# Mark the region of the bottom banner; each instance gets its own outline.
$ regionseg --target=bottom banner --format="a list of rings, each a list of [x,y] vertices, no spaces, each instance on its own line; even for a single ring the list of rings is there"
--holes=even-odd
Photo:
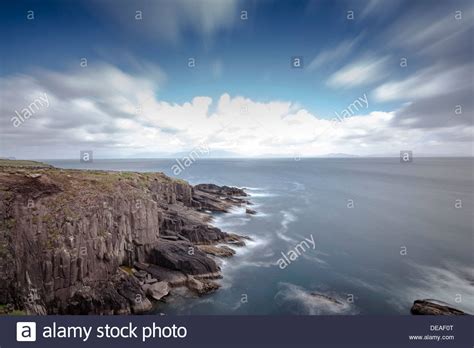
[[[142,347],[288,347],[461,347],[473,347],[473,316],[455,316],[449,317],[429,316],[298,316],[111,316],[0,316],[0,348],[21,347],[32,345],[38,347]]]

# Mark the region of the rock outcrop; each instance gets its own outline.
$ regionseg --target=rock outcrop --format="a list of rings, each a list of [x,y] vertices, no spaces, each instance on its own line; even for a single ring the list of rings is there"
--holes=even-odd
[[[224,232],[210,225],[212,212],[226,212],[236,205],[246,205],[246,194],[242,189],[209,184],[193,186],[184,181],[170,178],[161,173],[148,173],[66,170],[40,166],[21,167],[13,164],[0,166],[0,304],[36,314],[54,313],[65,314],[109,314],[142,313],[151,309],[152,304],[148,298],[155,300],[166,292],[164,285],[149,287],[153,282],[164,281],[170,286],[185,286],[190,284],[201,293],[216,290],[214,285],[200,286],[188,279],[206,279],[219,277],[219,268],[211,256],[195,246],[219,244],[244,245],[244,238]],[[145,274],[145,278],[138,276],[139,269]]]
[[[220,257],[229,257],[235,255],[235,250],[229,247],[224,245],[220,246],[210,245],[198,245],[198,248],[202,251],[208,254]]]
[[[205,253],[194,247],[194,245],[188,242],[182,241],[171,242],[173,241],[162,240],[154,246],[148,258],[150,263],[163,266],[163,267],[178,271],[181,271],[186,274],[197,275],[217,274],[219,272],[219,268],[215,262],[215,261],[207,257]]]
[[[446,304],[440,302],[435,300],[416,300],[413,305],[411,309],[411,313],[415,315],[464,315],[467,314],[460,310],[451,307]]]

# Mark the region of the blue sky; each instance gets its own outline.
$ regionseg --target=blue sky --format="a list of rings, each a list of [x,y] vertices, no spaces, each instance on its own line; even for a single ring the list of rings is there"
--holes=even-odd
[[[427,154],[472,154],[472,54],[473,6],[471,1],[415,0],[383,2],[374,0],[361,1],[162,1],[15,1],[2,3],[0,40],[2,97],[2,156],[37,157],[73,157],[82,147],[95,148],[103,157],[156,156],[188,151],[205,141],[218,153],[229,153],[241,156],[314,156],[337,152],[365,155],[397,154],[399,148],[413,148]],[[42,93],[51,97],[51,104],[40,106],[40,110],[16,128],[12,119]],[[335,116],[350,107],[350,118],[322,137],[317,137]],[[296,69],[291,66],[291,57],[303,57],[303,68]],[[33,143],[32,137],[54,136],[55,141]],[[463,111],[461,117],[445,117],[459,105]],[[210,133],[195,126],[195,122],[209,125]],[[141,143],[135,141],[138,134],[150,139]],[[80,117],[86,109],[96,116]],[[196,67],[188,67],[189,59],[195,59]],[[204,112],[196,98],[203,97]],[[79,66],[83,58],[87,58],[87,67]],[[28,11],[34,11],[34,19],[28,19]],[[367,104],[354,103],[366,97]],[[192,122],[193,115],[201,113],[201,117]],[[137,116],[133,104],[142,110]],[[229,134],[229,122],[236,131]],[[61,124],[64,135],[57,136]],[[68,140],[68,146],[59,145]]]

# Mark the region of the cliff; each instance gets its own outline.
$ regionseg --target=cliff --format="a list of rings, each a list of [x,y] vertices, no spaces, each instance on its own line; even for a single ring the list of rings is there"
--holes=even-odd
[[[152,302],[166,295],[172,286],[186,286],[200,294],[215,290],[218,285],[209,280],[220,276],[220,269],[210,254],[219,256],[217,243],[244,245],[244,237],[226,233],[210,225],[211,217],[210,212],[226,212],[233,206],[247,204],[245,192],[240,189],[206,184],[193,187],[184,181],[170,178],[161,173],[148,173],[66,170],[40,165],[17,166],[13,161],[0,163],[0,303],[3,307],[35,314],[121,314],[146,312],[152,308]],[[228,253],[227,247],[220,250]]]

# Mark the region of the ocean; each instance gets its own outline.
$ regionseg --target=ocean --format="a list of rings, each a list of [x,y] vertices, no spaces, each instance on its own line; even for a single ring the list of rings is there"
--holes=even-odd
[[[220,261],[223,272],[220,291],[199,298],[177,288],[155,312],[169,314],[212,314],[259,315],[268,314],[333,315],[408,314],[415,299],[437,299],[474,314],[473,232],[473,158],[415,158],[414,163],[400,163],[399,158],[277,159],[209,159],[199,158],[179,173],[178,177],[193,183],[212,183],[246,188],[257,214],[248,216],[243,209],[235,209],[229,214],[215,214],[214,225],[226,231],[250,236],[252,240],[246,247],[236,248],[237,255]],[[68,160],[46,160],[53,166],[65,168],[160,172],[173,176],[174,159],[132,159],[126,160],[95,160],[91,163]]]

